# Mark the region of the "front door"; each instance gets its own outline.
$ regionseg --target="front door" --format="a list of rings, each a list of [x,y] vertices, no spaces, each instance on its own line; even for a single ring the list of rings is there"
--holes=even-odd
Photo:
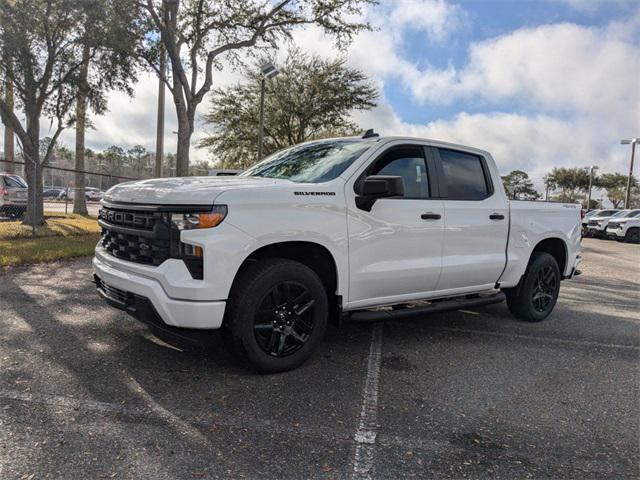
[[[349,253],[350,260],[349,308],[395,303],[416,298],[435,289],[440,276],[444,218],[443,203],[440,199],[432,198],[435,178],[429,167],[435,168],[433,163],[425,158],[426,149],[420,145],[400,145],[389,148],[373,161],[358,178],[355,187],[369,175],[384,175],[401,176],[404,182],[405,196],[377,200],[369,212],[356,208],[353,190],[345,193],[350,202],[348,210]],[[347,189],[353,188],[347,183]]]

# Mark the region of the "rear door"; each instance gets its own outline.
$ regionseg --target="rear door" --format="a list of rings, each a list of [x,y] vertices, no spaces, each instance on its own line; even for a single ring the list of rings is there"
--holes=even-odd
[[[420,296],[435,289],[440,274],[443,236],[443,203],[438,197],[433,163],[427,162],[425,147],[421,145],[399,144],[387,148],[367,165],[365,170],[356,175],[355,183],[347,183],[349,251],[350,260],[349,303],[352,308],[365,305],[390,303]],[[369,212],[358,208],[355,204],[354,192],[358,192],[358,184],[370,175],[383,175],[402,176],[406,192],[403,197],[378,199]]]
[[[442,271],[437,290],[491,288],[499,278],[506,264],[506,249],[509,222],[507,199],[493,183],[486,158],[477,154],[453,149],[434,147],[430,150],[435,158],[439,174],[439,189],[443,201],[445,222]]]

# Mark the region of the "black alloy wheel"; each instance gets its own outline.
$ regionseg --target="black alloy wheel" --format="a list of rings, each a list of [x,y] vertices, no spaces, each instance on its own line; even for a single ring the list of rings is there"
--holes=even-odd
[[[309,339],[314,329],[314,307],[315,301],[305,286],[296,282],[288,281],[275,285],[261,300],[254,318],[254,332],[257,343],[264,352],[275,357],[285,357],[295,353],[301,349]]]
[[[556,275],[556,273],[551,266],[547,266],[538,271],[532,291],[532,298],[533,308],[540,313],[545,313],[554,299],[554,294],[557,288],[559,280]]]
[[[533,252],[525,273],[516,287],[502,289],[506,296],[508,308],[515,317],[521,320],[529,322],[538,322],[547,318],[553,310],[559,295],[561,275],[556,259],[547,252]]]
[[[329,297],[322,281],[312,269],[302,263],[283,258],[268,258],[253,262],[242,269],[233,285],[225,312],[222,333],[226,343],[237,358],[255,371],[262,373],[283,372],[301,366],[320,345],[327,327],[329,312]]]

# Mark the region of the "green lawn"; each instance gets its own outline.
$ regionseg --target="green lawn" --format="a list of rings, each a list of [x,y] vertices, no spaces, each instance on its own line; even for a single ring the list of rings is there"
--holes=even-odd
[[[75,257],[92,255],[94,248],[100,237],[100,228],[95,217],[75,215],[51,214],[45,214],[47,218],[47,224],[36,228],[36,238],[32,237],[32,230],[30,226],[24,225],[19,221],[0,222],[0,267],[46,262]]]

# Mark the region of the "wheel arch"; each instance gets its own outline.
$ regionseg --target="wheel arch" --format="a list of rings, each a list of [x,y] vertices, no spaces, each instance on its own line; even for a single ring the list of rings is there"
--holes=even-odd
[[[267,258],[283,258],[299,262],[310,268],[318,275],[326,289],[330,302],[337,307],[341,307],[341,298],[339,294],[340,280],[336,261],[334,256],[326,246],[310,241],[282,241],[261,246],[248,255],[237,270],[231,288],[234,288],[236,281],[243,270],[252,263]]]
[[[553,256],[558,264],[561,275],[564,275],[566,270],[568,254],[568,250],[566,242],[562,239],[558,237],[549,237],[538,242],[532,250],[530,260],[534,252],[542,252],[547,253]]]

